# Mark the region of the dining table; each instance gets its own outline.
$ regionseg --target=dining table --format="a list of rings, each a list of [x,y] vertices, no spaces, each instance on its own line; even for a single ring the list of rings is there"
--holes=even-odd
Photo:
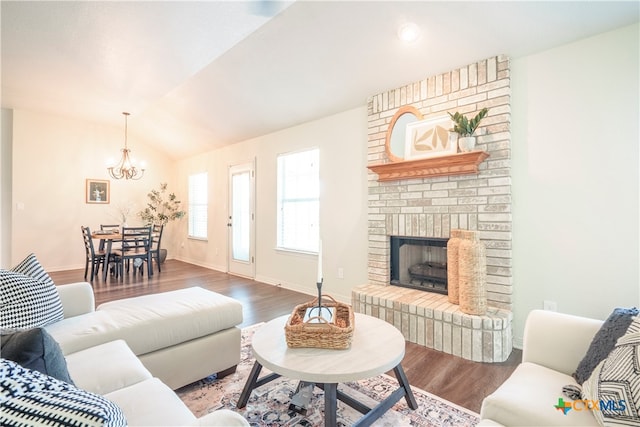
[[[123,234],[119,231],[111,230],[107,230],[101,231],[100,230],[92,232],[91,238],[98,240],[103,240],[105,243],[105,265],[103,268],[103,280],[106,281],[108,274],[108,266],[113,244],[115,242],[126,242],[127,238],[126,234]],[[150,275],[152,275],[152,269],[150,269]]]

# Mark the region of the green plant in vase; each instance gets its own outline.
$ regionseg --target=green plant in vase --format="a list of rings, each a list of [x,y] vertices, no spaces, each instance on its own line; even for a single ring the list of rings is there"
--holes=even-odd
[[[470,119],[456,111],[454,114],[448,113],[454,123],[452,131],[457,133],[459,135],[458,144],[462,152],[472,151],[475,146],[475,138],[474,133],[482,120],[488,113],[488,108],[483,108],[471,119]]]

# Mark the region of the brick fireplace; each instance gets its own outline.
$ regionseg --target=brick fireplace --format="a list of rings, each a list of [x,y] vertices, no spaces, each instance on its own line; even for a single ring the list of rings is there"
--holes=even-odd
[[[354,289],[351,299],[355,310],[385,319],[400,329],[407,340],[475,361],[498,362],[506,360],[512,349],[511,320],[512,289],[511,254],[510,77],[509,58],[497,56],[373,96],[368,101],[368,164],[375,165],[390,162],[385,150],[385,135],[393,116],[400,107],[411,106],[419,110],[425,119],[448,112],[458,111],[469,116],[486,106],[490,113],[481,123],[476,149],[487,152],[488,158],[478,165],[478,173],[450,174],[442,176],[410,177],[379,181],[379,175],[370,171],[368,184],[369,192],[368,214],[369,238],[368,284]],[[391,286],[390,236],[442,239],[449,239],[450,229],[477,230],[487,250],[487,314],[483,316],[468,315],[460,311],[459,306],[449,303],[446,295],[408,287]]]

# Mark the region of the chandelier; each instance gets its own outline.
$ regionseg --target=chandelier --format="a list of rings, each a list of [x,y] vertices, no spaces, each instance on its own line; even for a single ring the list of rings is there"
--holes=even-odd
[[[121,113],[125,116],[125,144],[122,150],[122,159],[114,166],[108,167],[109,175],[114,179],[138,180],[144,175],[145,169],[143,168],[139,169],[135,166],[130,158],[130,154],[131,150],[127,148],[127,119],[130,113],[126,112]]]

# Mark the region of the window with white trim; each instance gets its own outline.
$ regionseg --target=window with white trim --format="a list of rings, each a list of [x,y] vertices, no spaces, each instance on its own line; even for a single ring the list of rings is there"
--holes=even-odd
[[[281,249],[309,252],[318,252],[319,238],[319,149],[315,149],[278,155],[277,163],[277,247]]]
[[[207,239],[208,203],[207,173],[205,172],[189,176],[188,188],[189,192],[188,213],[188,237]]]

